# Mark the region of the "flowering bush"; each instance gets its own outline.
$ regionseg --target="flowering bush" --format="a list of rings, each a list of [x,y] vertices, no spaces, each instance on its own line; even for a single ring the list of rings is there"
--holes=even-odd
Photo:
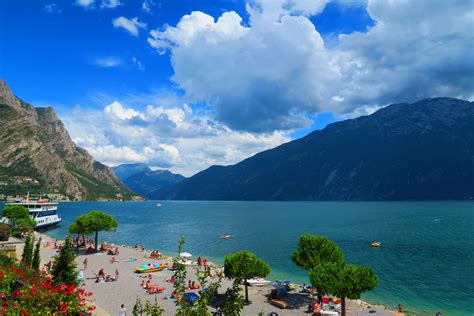
[[[78,288],[74,285],[53,285],[51,281],[51,277],[42,272],[36,271],[23,265],[12,264],[7,266],[0,266],[0,315],[8,315],[12,314],[27,315],[39,315],[60,314],[62,313],[70,315],[79,314],[82,312],[92,312],[96,307],[87,303],[86,298],[93,294],[89,292],[86,292],[82,289]]]

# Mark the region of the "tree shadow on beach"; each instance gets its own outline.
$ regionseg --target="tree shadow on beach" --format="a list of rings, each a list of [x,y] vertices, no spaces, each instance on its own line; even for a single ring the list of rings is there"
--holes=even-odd
[[[314,299],[310,297],[309,298],[307,293],[297,292],[289,292],[284,295],[281,296],[277,299],[282,300],[289,304],[288,305],[287,309],[292,310],[298,310],[302,308],[306,308],[304,313],[311,313],[306,311],[307,309],[308,304],[314,300]],[[268,294],[264,296],[266,296],[269,303],[271,300],[271,294]]]

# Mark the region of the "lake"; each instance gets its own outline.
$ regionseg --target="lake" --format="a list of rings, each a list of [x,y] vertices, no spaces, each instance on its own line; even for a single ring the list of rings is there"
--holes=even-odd
[[[247,248],[269,263],[272,269],[271,279],[290,279],[296,282],[308,282],[306,272],[293,264],[290,257],[301,234],[309,233],[327,236],[341,247],[348,262],[371,266],[379,276],[379,285],[377,289],[364,295],[363,299],[373,303],[381,303],[393,308],[400,303],[405,309],[431,315],[440,310],[445,315],[474,315],[474,201],[438,202],[232,202],[210,201],[160,201],[161,207],[154,201],[142,202],[98,202],[60,203],[60,213],[63,218],[63,225],[47,233],[58,238],[64,238],[68,226],[76,216],[94,209],[102,210],[116,217],[120,225],[116,233],[101,233],[100,237],[119,244],[145,244],[147,249],[157,249],[171,255],[175,254],[180,235],[184,235],[186,240],[184,250],[196,256],[206,256],[212,261],[222,263],[224,255]],[[226,240],[218,239],[221,234],[232,234],[237,238]],[[378,239],[383,245],[379,248],[371,248],[370,242]]]

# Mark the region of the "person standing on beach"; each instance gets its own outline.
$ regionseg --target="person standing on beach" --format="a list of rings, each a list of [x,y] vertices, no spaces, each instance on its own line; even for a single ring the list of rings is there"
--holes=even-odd
[[[205,271],[207,268],[207,258],[204,257],[203,260],[203,265]]]
[[[120,316],[126,316],[126,307],[125,309],[124,304],[121,304],[121,307],[118,314]]]
[[[84,267],[84,271],[88,270],[87,269],[88,262],[88,258],[86,257],[83,262]]]
[[[142,251],[146,250],[145,249],[145,247],[143,243],[142,245]]]
[[[202,268],[201,267],[201,257],[198,257],[197,260],[198,269]]]

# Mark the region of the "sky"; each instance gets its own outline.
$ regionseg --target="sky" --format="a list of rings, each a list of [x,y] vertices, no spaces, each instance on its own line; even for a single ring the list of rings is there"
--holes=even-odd
[[[214,164],[229,165],[262,151],[303,136],[336,121],[367,115],[388,104],[415,101],[428,97],[445,96],[474,100],[474,1],[415,0],[381,1],[278,0],[220,1],[196,0],[80,0],[58,1],[26,0],[0,0],[0,78],[7,82],[17,97],[36,106],[53,106],[76,144],[86,149],[99,161],[111,166],[123,163],[144,162],[155,168],[164,168],[189,176]]]

